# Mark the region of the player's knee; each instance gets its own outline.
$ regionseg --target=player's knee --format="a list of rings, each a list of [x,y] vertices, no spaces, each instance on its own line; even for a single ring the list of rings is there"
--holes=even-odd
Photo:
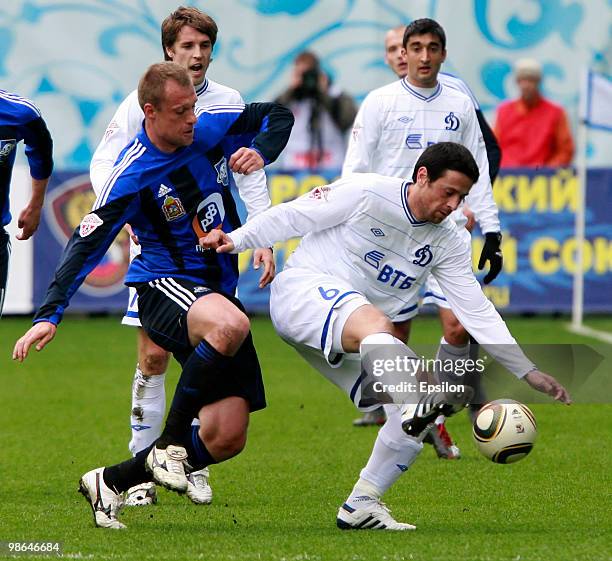
[[[394,334],[395,332],[394,326],[390,319],[385,316],[381,314],[380,316],[375,317],[371,319],[367,327],[372,330],[371,333],[387,333]]]
[[[248,317],[242,312],[236,309],[235,311],[222,318],[219,318],[215,335],[219,338],[221,346],[220,351],[223,352],[222,348],[227,353],[233,353],[238,349],[249,333],[250,325]]]
[[[469,341],[469,334],[457,319],[446,323],[444,327],[444,338],[448,344],[452,345],[461,346],[467,344]]]
[[[141,371],[147,376],[160,375],[166,372],[169,360],[169,353],[159,347],[155,346],[155,347],[144,349],[139,358],[139,363]]]

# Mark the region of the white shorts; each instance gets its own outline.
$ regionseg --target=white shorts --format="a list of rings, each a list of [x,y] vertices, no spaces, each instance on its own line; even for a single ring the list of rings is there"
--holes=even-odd
[[[138,327],[142,327],[138,314],[138,296],[135,288],[129,286],[129,297],[127,309],[121,322],[124,325]],[[130,262],[138,255],[140,254],[141,250],[140,246],[135,244],[130,237]]]
[[[358,408],[364,411],[374,409],[378,406],[360,407],[361,391],[361,358],[359,353],[345,353],[341,344],[342,332],[348,318],[355,310],[370,303],[362,294],[356,291],[345,282],[324,274],[314,273],[308,270],[292,267],[283,271],[276,277],[271,286],[270,313],[273,324],[278,334],[298,351],[309,364],[345,393]]]
[[[425,282],[425,290],[423,294],[422,305],[435,305],[441,308],[449,309],[451,308],[442,291],[438,282],[432,274],[429,274]]]

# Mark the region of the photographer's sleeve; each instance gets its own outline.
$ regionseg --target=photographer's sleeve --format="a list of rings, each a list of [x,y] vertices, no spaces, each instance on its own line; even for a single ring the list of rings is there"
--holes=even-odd
[[[326,96],[329,98],[327,107],[331,117],[334,122],[339,129],[343,133],[350,129],[357,115],[357,107],[352,97],[344,93],[340,93],[337,97]]]

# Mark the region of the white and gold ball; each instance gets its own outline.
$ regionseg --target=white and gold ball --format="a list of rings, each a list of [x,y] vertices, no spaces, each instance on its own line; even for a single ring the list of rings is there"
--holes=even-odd
[[[473,437],[480,452],[493,462],[504,464],[517,462],[527,456],[531,451],[537,436],[536,420],[531,410],[526,406],[516,401],[508,399],[500,399],[484,405],[479,411],[473,426]]]

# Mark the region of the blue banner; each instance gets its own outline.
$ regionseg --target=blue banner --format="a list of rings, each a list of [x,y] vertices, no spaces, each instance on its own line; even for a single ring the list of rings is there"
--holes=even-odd
[[[521,169],[502,172],[494,185],[494,196],[500,211],[503,237],[504,270],[494,282],[483,290],[501,312],[570,312],[572,299],[572,279],[576,264],[576,241],[574,235],[574,218],[578,197],[577,176],[570,170],[530,170]],[[83,216],[89,212],[95,198],[86,174],[60,172],[54,174],[49,189],[39,232],[34,239],[34,302],[37,307],[41,303],[65,245]],[[612,230],[610,202],[612,198],[612,169],[593,169],[588,172],[586,224],[586,238],[583,246],[585,279],[584,306],[586,312],[612,312]],[[129,263],[127,234],[122,232],[107,253],[102,263],[95,269],[72,299],[70,309],[77,311],[124,311],[127,301],[127,291],[122,282]],[[291,200],[317,186],[333,181],[339,174],[271,171],[268,183],[273,206]],[[268,312],[269,290],[257,288],[261,272],[252,269],[252,251],[247,251],[239,257],[240,272],[239,297],[250,312]],[[279,271],[300,240],[294,239],[276,245],[274,249]],[[474,268],[480,279],[484,275],[475,269],[483,242],[481,236],[475,235],[472,244]],[[236,195],[240,216],[245,217],[244,207]]]

